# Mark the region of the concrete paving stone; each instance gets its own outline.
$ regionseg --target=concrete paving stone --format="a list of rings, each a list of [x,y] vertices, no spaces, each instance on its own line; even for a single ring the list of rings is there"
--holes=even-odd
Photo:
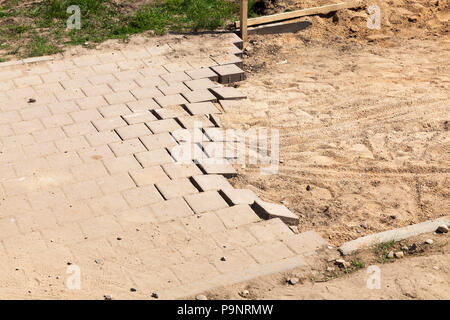
[[[49,242],[52,241],[57,243],[72,244],[80,241],[84,239],[83,233],[78,225],[72,223],[62,226],[56,226],[52,228],[43,228],[41,225],[41,231],[43,238]]]
[[[92,66],[93,71],[97,74],[105,74],[117,72],[119,68],[117,64],[113,62],[104,63],[106,62],[102,60],[102,64]]]
[[[75,122],[86,122],[101,119],[103,119],[102,115],[99,113],[97,109],[86,109],[88,110],[83,110],[70,113],[70,115],[74,121]]]
[[[79,111],[80,109],[77,104],[73,101],[70,101],[66,102],[59,102],[50,104],[47,106],[53,115],[57,115],[64,114],[72,112]]]
[[[69,90],[67,89],[81,88],[86,85],[86,81],[82,79],[70,79],[68,78],[59,82],[64,89]]]
[[[138,70],[142,68],[145,68],[146,64],[142,60],[138,59],[140,60],[128,60],[118,61],[117,64],[119,68],[120,71],[131,71]],[[120,80],[131,80],[133,79],[132,74],[124,74],[129,76],[128,77],[129,78],[131,79],[126,79],[127,77],[128,76],[121,76],[124,78]]]
[[[101,107],[100,106],[99,111],[104,118],[110,118],[118,116],[123,116],[128,115],[132,113],[130,109],[124,104],[118,104],[116,105],[112,105]]]
[[[188,114],[185,109],[181,106],[180,105],[176,105],[174,106],[168,106],[164,108],[155,109],[153,112],[161,119],[171,119],[181,117],[189,115]]]
[[[209,141],[208,137],[203,133],[201,128],[193,128],[189,129],[178,129],[174,131],[171,132],[172,136],[174,137],[177,142],[181,143],[185,142],[196,143],[201,143],[207,141]]]
[[[229,178],[233,177],[237,175],[236,171],[230,163],[222,163],[224,162],[218,163],[204,162],[199,164],[201,169],[204,173],[209,175],[212,174],[219,174]]]
[[[206,135],[211,141],[216,142],[233,142],[237,141],[237,131],[231,130],[226,130],[222,128],[205,128],[204,130]]]
[[[236,65],[234,64],[228,64],[226,65],[215,66],[211,67],[211,69],[218,74],[219,77],[218,82],[222,84],[227,84],[235,82],[242,81],[245,79],[245,75],[243,70]]]
[[[107,176],[102,177],[96,180],[98,185],[101,189],[105,195],[107,194],[124,191],[128,189],[135,188],[136,186],[134,182],[128,173],[118,173],[118,174]]]
[[[243,63],[242,59],[238,57],[234,54],[219,54],[221,55],[212,56],[211,59],[215,61],[218,65],[235,65],[241,68],[243,67]]]
[[[190,181],[186,178],[179,179],[162,182],[156,184],[156,187],[166,200],[182,197],[191,194],[198,193],[198,191]]]
[[[141,137],[141,136],[145,136],[151,134],[151,132],[147,126],[143,123],[139,123],[137,124],[129,125],[124,127],[118,128],[117,127],[116,131],[120,137],[124,140]]]
[[[143,123],[147,122],[156,121],[157,119],[152,113],[147,110],[142,110],[144,111],[140,111],[122,116],[122,118],[126,121],[128,125]]]
[[[218,275],[219,271],[211,264],[207,263],[189,262],[190,263],[185,263],[171,266],[171,270],[182,280],[182,283],[188,284],[206,278],[210,278]]]
[[[94,147],[96,146],[105,145],[110,143],[122,141],[121,140],[120,138],[114,130],[108,130],[110,131],[106,131],[90,133],[85,136],[90,145]]]
[[[80,123],[75,123],[71,125],[67,125],[62,127],[67,136],[70,137],[85,135],[92,133],[96,133],[97,131],[96,129],[91,122],[82,122]]]
[[[111,83],[115,82],[118,80],[111,74],[104,74],[100,75],[97,75],[89,77],[88,79],[93,85],[97,85]]]
[[[125,81],[137,79],[142,78],[143,76],[139,71],[135,70],[125,70],[127,71],[122,71],[114,73],[113,74],[117,79],[121,81]]]
[[[189,216],[182,219],[180,219],[188,233],[188,239],[192,240],[194,239],[202,241],[208,241],[208,245],[211,250],[203,252],[203,256],[211,255],[212,250],[216,250],[220,248],[217,243],[213,240],[212,234],[219,233],[225,231],[226,229],[222,222],[215,213],[211,212],[206,212],[200,215],[197,214]],[[186,243],[186,239],[179,239]],[[206,249],[202,245],[200,248]]]
[[[161,66],[153,66],[145,68],[144,68],[140,70],[140,73],[145,77],[151,77],[164,75],[168,73],[168,71]]]
[[[87,204],[91,209],[95,216],[114,215],[122,211],[129,209],[129,206],[120,193],[113,193],[107,195],[92,199],[88,200]]]
[[[169,147],[177,145],[177,143],[171,135],[167,132],[163,132],[163,133],[154,134],[152,135],[148,135],[140,137],[141,142],[142,142],[147,149],[147,150],[151,151],[156,149],[169,148]]]
[[[186,105],[186,109],[188,110],[190,114],[194,115],[203,114],[213,114],[220,113],[220,111],[216,108],[212,102],[200,102],[198,103],[190,103]]]
[[[18,251],[24,255],[28,255],[34,253],[42,252],[48,249],[46,243],[48,242],[44,240],[39,232],[32,232],[25,235],[19,234],[13,234],[9,237],[2,240],[2,241],[7,253],[17,255]],[[16,256],[16,266],[21,259]],[[13,276],[10,273],[9,277]]]
[[[20,121],[22,120],[21,115],[19,112],[15,111],[9,111],[5,112],[1,112],[0,115],[0,124],[6,124]]]
[[[87,163],[88,162],[97,161],[114,157],[114,155],[110,148],[106,145],[100,145],[100,146],[85,148],[77,150],[77,152],[80,156],[83,161]]]
[[[245,204],[234,205],[234,206],[215,211],[216,215],[220,218],[225,226],[229,229],[235,228],[244,225],[260,221],[260,219],[250,207],[249,205]]]
[[[146,123],[147,125],[154,134],[174,131],[181,128],[179,124],[173,119],[166,119],[162,120],[154,121]]]
[[[32,132],[32,134],[35,139],[37,143],[53,141],[61,139],[64,139],[66,136],[64,132],[61,128],[57,127],[58,128],[53,128],[45,129],[41,131],[36,131]]]
[[[225,177],[221,175],[205,175],[199,174],[201,175],[196,175],[192,176],[192,179],[195,185],[203,191],[213,191],[233,189],[231,185]]]
[[[139,139],[131,139],[129,140],[121,141],[108,144],[111,149],[117,157],[120,156],[129,155],[138,153],[146,151],[146,149]]]
[[[187,92],[182,93],[183,97],[191,103],[196,103],[208,101],[217,101],[217,99],[211,92],[206,89],[202,89],[198,90]]]
[[[52,154],[58,153],[59,152],[56,147],[54,143],[55,142],[49,142],[45,143],[35,144],[23,146],[24,153],[30,158],[34,158],[46,156]],[[0,176],[5,177],[6,175],[2,170],[0,166]]]
[[[85,79],[92,76],[95,76],[96,73],[94,71],[91,66],[87,66],[85,67],[74,68],[72,69],[66,70],[66,72],[72,80],[73,79]]]
[[[156,188],[152,185],[147,185],[147,186],[131,189],[124,192],[123,191],[123,195],[125,199],[132,208],[137,208],[164,201],[163,197],[161,195]]]
[[[233,87],[223,87],[221,88],[214,88],[210,89],[213,94],[219,99],[224,100],[244,99],[247,97],[239,91]]]
[[[43,130],[44,128],[41,122],[37,119],[32,119],[34,120],[18,121],[20,122],[11,123],[12,128],[16,134],[22,134],[31,133],[37,131]]]
[[[69,200],[85,200],[101,196],[102,194],[100,189],[98,185],[93,181],[85,181],[79,182],[74,184],[63,186],[63,190],[65,194]]]
[[[208,79],[212,81],[216,81],[216,83],[219,79],[219,78],[218,74],[213,71],[209,68],[199,68],[201,69],[197,69],[185,71],[189,76],[191,78],[194,80],[203,79]]]
[[[22,119],[25,120],[29,120],[37,118],[43,118],[47,117],[51,115],[49,110],[48,109],[45,105],[41,105],[41,106],[30,107],[19,111]]]
[[[80,222],[80,226],[84,235],[90,239],[102,238],[107,235],[116,234],[121,234],[121,229],[120,225],[109,216],[99,216],[101,217],[96,217],[86,220]]]
[[[228,47],[227,47],[226,51],[228,54],[232,54],[238,56],[236,57],[242,58],[242,50],[235,46],[236,45],[232,45]]]
[[[304,232],[291,236],[284,240],[284,243],[292,250],[296,253],[305,256],[313,254],[317,250],[321,248],[325,247],[329,244],[321,236],[314,231],[310,231]]]
[[[181,71],[177,72],[163,74],[159,76],[168,83],[178,82],[189,81],[187,80],[192,80],[189,75],[183,72],[184,71]]]
[[[138,101],[135,101],[127,103],[127,105],[133,112],[146,111],[160,108],[160,106],[152,99],[148,98],[146,99],[142,99]]]
[[[182,198],[175,198],[169,200],[158,202],[151,205],[150,206],[151,209],[158,221],[161,222],[169,221],[174,219],[181,218],[193,215],[193,212]]]
[[[82,136],[78,136],[76,137],[65,138],[58,140],[56,140],[55,143],[56,146],[60,152],[74,151],[80,149],[89,147],[89,145],[85,138]]]
[[[95,179],[108,175],[108,173],[102,163],[98,161],[94,161],[96,162],[91,162],[72,167],[70,169],[75,180],[80,181],[84,181],[88,180]]]
[[[256,200],[252,205],[253,210],[262,218],[267,220],[274,218],[279,218],[285,223],[289,225],[298,225],[299,221],[298,216],[293,213],[287,208],[283,205],[265,202],[261,200]]]
[[[24,88],[18,88],[7,91],[6,94],[10,99],[14,99],[29,98],[35,96],[36,92],[35,91],[32,87],[26,87]]]
[[[226,256],[226,261],[221,261],[221,256],[217,255],[211,256],[210,259],[214,262],[212,262],[219,271],[224,274],[227,273],[232,273],[241,271],[246,270],[250,267],[257,264],[256,260],[251,257],[248,253],[241,249],[228,249],[223,252],[223,256]]]
[[[213,211],[228,207],[227,203],[224,200],[219,194],[218,192],[214,191],[208,191],[197,194],[189,195],[184,197],[186,201],[196,214],[204,213],[208,211]]]
[[[201,174],[201,172],[199,168],[193,163],[169,163],[171,164],[166,164],[162,165],[162,168],[167,175],[170,179],[177,179],[189,177]]]
[[[15,222],[22,233],[29,233],[37,231],[41,231],[45,228],[57,228],[57,221],[53,212],[49,209],[43,209],[41,210],[35,210],[32,212],[18,216],[15,220]]]
[[[11,136],[14,134],[12,130],[9,125],[0,125],[0,137],[4,137]]]
[[[71,100],[77,100],[82,99],[86,97],[80,88],[71,88],[60,92],[56,92],[55,94],[58,101],[63,102]],[[33,95],[29,95],[27,96],[31,96]]]
[[[30,159],[15,161],[13,165],[12,165],[18,177],[25,176],[30,176],[35,174],[39,174],[39,172],[49,167],[47,160],[43,157],[38,158]]]
[[[149,167],[161,165],[174,162],[173,158],[169,154],[166,149],[156,149],[154,150],[148,151],[135,154],[135,157],[144,168]]]
[[[135,81],[139,86],[143,88],[148,87],[156,87],[160,85],[165,85],[167,84],[161,77],[157,76],[145,76],[145,77],[140,79],[136,79]]]
[[[214,124],[204,115],[193,115],[195,116],[190,116],[178,117],[177,120],[181,123],[182,127],[186,129],[199,128],[205,128],[214,127]]]
[[[163,66],[169,73],[182,72],[185,70],[188,70],[192,68],[187,62],[180,62],[176,63],[171,63],[163,65]]]
[[[147,57],[151,55],[150,54],[145,48],[140,48],[142,49],[132,50],[133,49],[127,50],[121,50],[121,53],[128,59],[133,60],[138,59],[142,59]]]
[[[121,91],[123,92],[118,92],[105,95],[104,97],[108,103],[112,105],[117,104],[125,103],[134,101],[136,100],[134,94],[133,95],[128,91]]]
[[[104,164],[110,174],[120,173],[127,172],[132,170],[141,168],[140,164],[139,163],[133,155],[128,155],[126,156],[117,157],[106,159],[104,160]]]
[[[279,218],[276,218],[265,221],[256,224],[250,225],[247,227],[250,232],[258,241],[263,242],[269,242],[275,240],[284,240],[293,235],[293,233],[286,224],[284,224]]]
[[[175,95],[171,95],[156,97],[154,99],[158,104],[159,105],[164,108],[164,107],[176,105],[183,105],[189,102],[181,95],[179,94],[173,94]]]
[[[188,81],[185,81],[184,83],[187,87],[193,91],[195,90],[199,90],[212,88],[220,86],[218,84],[213,82],[208,78],[201,78],[199,79],[192,80]]]
[[[60,72],[53,72],[42,74],[41,73],[41,77],[45,83],[52,83],[62,81],[69,79],[69,77],[66,72],[62,71],[58,71]]]
[[[92,86],[85,86],[86,85],[85,80],[83,80],[84,84],[82,85],[84,85],[81,89],[84,93],[88,97],[105,95],[113,93],[113,92],[109,86],[105,84],[98,85]]]
[[[230,206],[243,205],[243,204],[247,205],[251,205],[255,202],[254,201],[258,200],[258,197],[252,190],[248,189],[227,189],[219,191],[221,195]]]
[[[127,124],[121,117],[117,116],[116,117],[108,118],[103,118],[98,120],[92,121],[93,124],[98,131],[108,131],[116,129],[127,126]]]
[[[81,109],[88,109],[99,108],[108,104],[108,102],[101,96],[96,96],[94,97],[88,97],[80,99],[74,100]]]
[[[81,67],[97,65],[101,63],[101,62],[97,56],[93,55],[86,55],[84,56],[80,56],[73,59],[74,64],[77,66]]]
[[[76,201],[72,201],[66,200],[66,202],[62,204],[56,205],[52,205],[52,208],[55,214],[56,219],[59,225],[65,225],[80,221],[88,219],[93,217],[93,212],[87,204],[85,200]],[[87,201],[94,200],[92,199]]]
[[[262,264],[269,263],[279,260],[282,260],[294,256],[294,254],[284,243],[277,241],[268,243],[260,244],[246,249],[249,253],[257,262]]]
[[[144,287],[152,287],[155,292],[159,292],[160,290],[169,289],[180,285],[180,282],[175,274],[171,270],[162,268],[161,271],[156,272],[149,274],[149,272],[138,272],[134,271],[130,272],[129,277],[134,285],[138,290],[141,286]]]
[[[130,91],[137,100],[149,98],[163,97],[163,93],[155,87],[148,87],[144,88],[137,88]]]
[[[136,185],[140,187],[148,185],[152,185],[159,182],[169,180],[169,178],[160,166],[150,167],[141,169],[131,170],[129,173],[133,180],[135,181]]]
[[[109,87],[115,92],[127,91],[138,88],[138,83],[132,80],[129,80],[125,81],[120,81],[109,83],[108,84]]]
[[[181,163],[191,163],[193,159],[195,163],[200,163],[204,161],[208,157],[202,150],[197,143],[192,143],[186,142],[188,143],[182,143],[178,145],[173,147],[167,148],[169,152],[176,162]]]
[[[170,95],[188,92],[192,91],[189,88],[181,82],[175,82],[177,83],[172,83],[169,85],[159,85],[158,88],[165,96]]]
[[[63,154],[59,153],[50,155],[46,157],[49,163],[50,168],[54,169],[58,169],[67,168],[75,166],[82,164],[82,161],[76,152],[72,151],[72,152],[63,153]]]
[[[212,237],[220,247],[232,249],[233,248],[243,248],[255,245],[260,242],[247,230],[241,227],[242,228],[228,229],[223,231],[210,234]]]

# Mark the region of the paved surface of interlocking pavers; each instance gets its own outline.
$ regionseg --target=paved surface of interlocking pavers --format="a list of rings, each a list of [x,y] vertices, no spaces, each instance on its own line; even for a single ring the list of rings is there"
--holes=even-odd
[[[225,90],[216,82],[220,77],[210,67],[231,63],[233,67],[217,69],[241,80],[238,69],[241,41],[230,34],[197,36],[193,41],[177,35],[158,45],[143,45],[104,52],[91,51],[85,54],[11,67],[0,66],[0,296],[10,293],[17,297],[57,297],[102,299],[106,293],[121,298],[150,298],[152,292],[157,292],[161,298],[176,298],[188,296],[198,292],[303,265],[303,254],[309,254],[325,242],[314,234],[295,235],[280,219],[262,220],[250,206],[256,195],[248,191],[234,190],[224,176],[236,175],[232,164],[198,163],[206,155],[199,146],[191,143],[187,137],[197,131],[205,142],[222,140],[214,138],[221,133],[209,116],[223,111],[215,97],[222,99],[243,97],[235,88]],[[187,162],[180,163],[174,148],[182,146],[196,149]],[[78,274],[81,280],[80,289],[69,285]],[[201,122],[206,129],[195,128],[195,121]]]

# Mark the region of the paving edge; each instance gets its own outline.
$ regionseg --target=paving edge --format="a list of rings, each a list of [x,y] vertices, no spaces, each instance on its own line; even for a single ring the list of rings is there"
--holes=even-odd
[[[338,250],[344,255],[349,254],[360,249],[366,248],[378,244],[393,241],[398,241],[414,236],[435,231],[439,225],[445,224],[450,225],[450,216],[446,216],[441,218],[412,225],[383,232],[378,233],[366,236],[347,242],[340,246]]]
[[[296,255],[296,256],[278,261],[267,264],[250,267],[241,271],[234,272],[220,275],[209,280],[205,280],[187,285],[180,288],[170,289],[165,292],[161,292],[160,298],[169,300],[186,298],[213,289],[231,285],[267,275],[290,270],[298,267],[302,267],[307,265],[304,259],[305,259],[304,255]]]
[[[33,63],[43,62],[47,61],[51,61],[55,59],[55,56],[43,56],[41,57],[37,57],[29,58],[18,60],[8,61],[0,63],[0,68],[7,67],[22,65]]]

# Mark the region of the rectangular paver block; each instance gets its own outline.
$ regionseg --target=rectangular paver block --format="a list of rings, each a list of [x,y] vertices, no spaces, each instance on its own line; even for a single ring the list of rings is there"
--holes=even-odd
[[[171,179],[178,179],[188,177],[190,177],[201,174],[201,172],[199,168],[193,163],[169,163],[171,164],[166,164],[162,165],[162,168]]]
[[[118,142],[110,143],[109,146],[116,156],[120,156],[134,154],[146,151],[146,149],[139,139],[129,139],[131,140],[127,140]]]
[[[294,235],[284,240],[284,243],[292,250],[296,253],[305,256],[313,254],[317,250],[328,245],[328,243],[314,231],[309,231]]]
[[[157,182],[156,187],[166,200],[172,199],[173,198],[177,198],[192,194],[198,193],[198,191],[190,181],[186,177],[181,179],[172,180],[158,183]]]
[[[234,228],[259,221],[260,219],[250,207],[249,205],[243,204],[238,205],[234,205],[234,206],[215,211],[216,215],[220,218],[226,227],[230,229]]]
[[[205,89],[199,89],[197,90],[191,91],[182,93],[182,94],[186,100],[187,100],[191,103],[203,102],[208,101],[217,101],[217,99],[209,90]]]
[[[108,118],[104,118],[97,120],[92,121],[95,127],[98,131],[103,131],[116,129],[118,128],[127,126],[127,124],[122,118],[117,116],[117,117]]]
[[[169,154],[166,149],[156,149],[149,151],[135,154],[136,158],[143,167],[151,167],[174,162],[173,158]]]
[[[191,78],[195,80],[200,79],[204,79],[206,78],[212,81],[218,81],[219,77],[218,74],[213,71],[209,68],[201,68],[199,69],[185,71]]]
[[[228,100],[245,99],[247,95],[245,95],[235,88],[233,87],[224,87],[220,88],[212,88],[210,89],[211,91],[218,99],[223,100]]]
[[[149,122],[157,120],[157,119],[151,112],[147,110],[142,110],[144,111],[140,111],[126,115],[123,116],[123,118],[129,125]]]
[[[177,143],[173,137],[168,132],[164,132],[162,133],[161,133],[150,135],[140,137],[140,139],[144,145],[149,151],[157,149],[168,148],[177,145]]]
[[[166,201],[162,201],[154,204],[150,206],[151,209],[158,221],[168,221],[173,219],[186,217],[194,214],[187,204],[182,198],[175,198]]]
[[[229,178],[233,177],[237,175],[237,173],[233,166],[229,163],[218,163],[204,162],[199,164],[202,170],[203,171],[207,174],[220,174],[228,178]]]
[[[175,105],[183,105],[189,102],[181,95],[179,94],[173,94],[175,95],[171,95],[156,97],[154,98],[157,103],[162,107],[172,106]]]
[[[215,105],[211,102],[200,102],[198,103],[192,103],[186,104],[186,108],[189,112],[189,113],[193,115],[202,114],[217,114],[221,112],[215,107]]]
[[[223,54],[210,57],[219,65],[235,65],[241,68],[243,67],[243,63],[242,59],[238,57],[234,54],[232,54],[226,53],[228,54]]]
[[[130,125],[119,128],[116,129],[116,130],[119,136],[124,140],[141,137],[141,136],[145,136],[151,134],[151,132],[147,126],[143,123],[140,123],[136,124]]]
[[[161,119],[170,119],[187,116],[188,114],[184,108],[180,105],[177,105],[173,106],[168,106],[163,108],[157,109],[154,110],[155,114]]]
[[[241,204],[252,205],[258,198],[257,196],[252,190],[248,189],[226,189],[220,191],[221,196],[222,196],[229,205],[243,205]]]
[[[147,125],[154,134],[166,132],[171,132],[181,128],[177,121],[173,119],[163,119],[165,120],[161,120],[150,122],[148,122]]]
[[[299,221],[299,218],[287,208],[283,205],[265,202],[261,200],[256,200],[252,205],[253,210],[262,218],[267,220],[274,218],[280,218],[284,222],[289,225],[298,225]]]
[[[160,166],[154,166],[150,167],[141,169],[132,170],[129,172],[131,176],[135,182],[139,187],[148,185],[152,185],[159,182],[169,180],[169,178]]]
[[[234,64],[226,64],[228,65],[214,66],[210,68],[219,75],[219,83],[226,84],[232,83],[235,82],[242,81],[245,79],[245,75],[243,70]]]
[[[147,185],[147,186],[136,188],[131,189],[123,192],[123,195],[125,199],[132,208],[137,208],[149,205],[154,203],[161,202],[164,200],[160,194],[153,185]]]
[[[208,211],[213,211],[228,207],[227,203],[224,200],[219,194],[218,192],[214,191],[208,191],[197,194],[186,196],[184,197],[187,202],[194,212],[198,214],[207,212]]]
[[[226,178],[224,177],[225,176],[212,174],[213,175],[196,175],[192,177],[192,179],[195,185],[199,187],[202,191],[223,190],[233,189],[233,188]]]
[[[142,111],[146,111],[156,109],[161,107],[151,98],[147,98],[145,99],[141,99],[137,101],[129,102],[126,105],[134,112]]]
[[[277,241],[275,242],[261,244],[251,247],[247,248],[247,250],[254,259],[260,263],[268,263],[288,258],[295,254],[284,244],[281,242]]]
[[[191,91],[188,87],[181,82],[175,82],[177,83],[172,83],[169,85],[159,85],[158,88],[164,95],[170,95],[188,92]]]
[[[108,171],[112,174],[131,171],[132,170],[141,168],[141,167],[139,163],[133,155],[125,155],[127,156],[116,157],[104,160],[105,167],[109,170]]]
[[[216,87],[220,86],[216,83],[215,83],[208,78],[202,78],[200,79],[199,79],[187,81],[184,82],[187,87],[194,91],[195,90],[207,89]]]
[[[275,240],[282,240],[288,238],[294,234],[290,228],[283,222],[278,218],[268,220],[264,221],[254,224],[247,226],[248,229],[253,236],[261,242],[267,242]]]

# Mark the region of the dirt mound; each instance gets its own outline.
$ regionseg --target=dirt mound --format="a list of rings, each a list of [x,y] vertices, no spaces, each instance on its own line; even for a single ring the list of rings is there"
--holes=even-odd
[[[313,24],[309,32],[313,34],[315,39],[338,38],[352,38],[357,40],[370,41],[385,40],[391,38],[427,38],[448,35],[450,29],[449,25],[450,15],[450,2],[439,0],[417,0],[413,1],[403,0],[389,1],[378,1],[368,2],[360,8],[339,11],[325,15],[306,17],[306,19],[311,20]],[[260,13],[265,15],[331,4],[341,2],[336,0],[258,0],[255,4],[256,10]],[[368,28],[367,23],[369,15],[367,8],[374,5],[380,7],[380,30]]]

